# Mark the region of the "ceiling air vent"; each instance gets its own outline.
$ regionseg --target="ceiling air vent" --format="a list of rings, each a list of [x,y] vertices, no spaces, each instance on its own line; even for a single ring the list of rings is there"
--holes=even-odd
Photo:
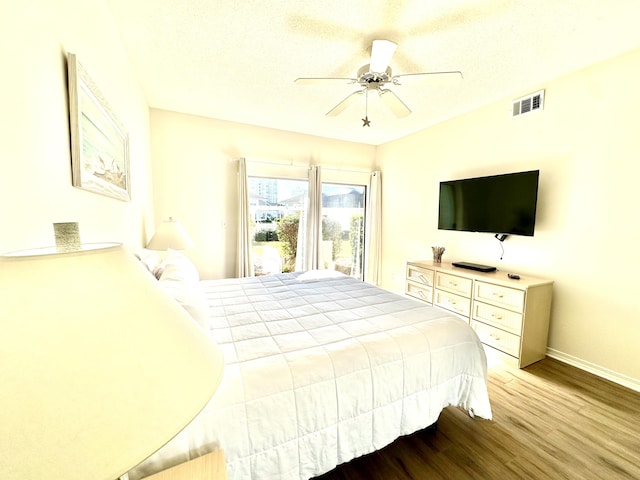
[[[544,90],[531,94],[516,100],[513,103],[512,114],[512,118],[543,109],[544,99]]]

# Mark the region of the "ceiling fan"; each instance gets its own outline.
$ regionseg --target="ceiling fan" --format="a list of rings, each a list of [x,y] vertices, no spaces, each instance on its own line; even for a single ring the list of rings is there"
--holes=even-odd
[[[358,84],[360,88],[349,95],[328,112],[326,116],[336,116],[341,113],[364,93],[368,101],[368,91],[376,91],[380,97],[391,111],[399,118],[405,117],[411,113],[410,109],[392,90],[382,87],[388,84],[401,85],[400,81],[401,77],[441,74],[459,74],[462,78],[462,73],[458,71],[425,72],[397,75],[393,75],[389,64],[397,47],[396,43],[386,40],[374,40],[372,44],[370,63],[361,67],[357,72],[357,78],[296,78],[295,83],[299,85],[311,85],[331,83],[344,84]],[[371,126],[366,113],[363,122],[363,126]]]

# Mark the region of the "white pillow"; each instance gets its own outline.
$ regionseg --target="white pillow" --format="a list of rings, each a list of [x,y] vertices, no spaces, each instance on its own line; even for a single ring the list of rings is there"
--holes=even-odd
[[[188,281],[199,282],[199,274],[195,266],[190,259],[180,252],[169,250],[166,259],[156,268],[154,273],[159,280],[163,279],[167,280]]]
[[[162,262],[161,258],[157,251],[141,248],[139,248],[133,253],[147,269],[155,276],[156,271]]]
[[[185,309],[190,316],[205,330],[209,330],[211,321],[208,302],[205,293],[198,282],[184,282],[176,280],[166,279],[161,278],[159,282],[160,286]]]
[[[160,274],[159,279],[160,286],[181,305],[200,326],[206,330],[209,330],[211,321],[208,302],[205,294],[199,283],[199,275],[195,266],[188,257],[178,252],[170,251],[166,259],[159,267]]]

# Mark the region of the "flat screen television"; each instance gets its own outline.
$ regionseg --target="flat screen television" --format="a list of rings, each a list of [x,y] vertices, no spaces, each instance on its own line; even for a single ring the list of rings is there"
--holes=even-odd
[[[440,182],[438,228],[444,230],[483,232],[499,234],[533,236],[536,216],[539,170]]]

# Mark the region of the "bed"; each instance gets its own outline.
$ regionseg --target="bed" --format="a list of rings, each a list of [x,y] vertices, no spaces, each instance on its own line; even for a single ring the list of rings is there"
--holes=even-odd
[[[188,260],[174,260],[155,272],[164,288],[186,308],[224,352],[226,365],[223,381],[215,395],[190,425],[151,457],[129,472],[130,480],[135,480],[217,449],[225,451],[229,480],[303,480],[325,473],[340,464],[388,445],[400,436],[409,434],[434,424],[445,406],[456,406],[485,419],[492,418],[486,383],[486,358],[476,334],[465,321],[416,300],[394,294],[342,274],[325,270],[211,281],[186,281],[180,270]]]

